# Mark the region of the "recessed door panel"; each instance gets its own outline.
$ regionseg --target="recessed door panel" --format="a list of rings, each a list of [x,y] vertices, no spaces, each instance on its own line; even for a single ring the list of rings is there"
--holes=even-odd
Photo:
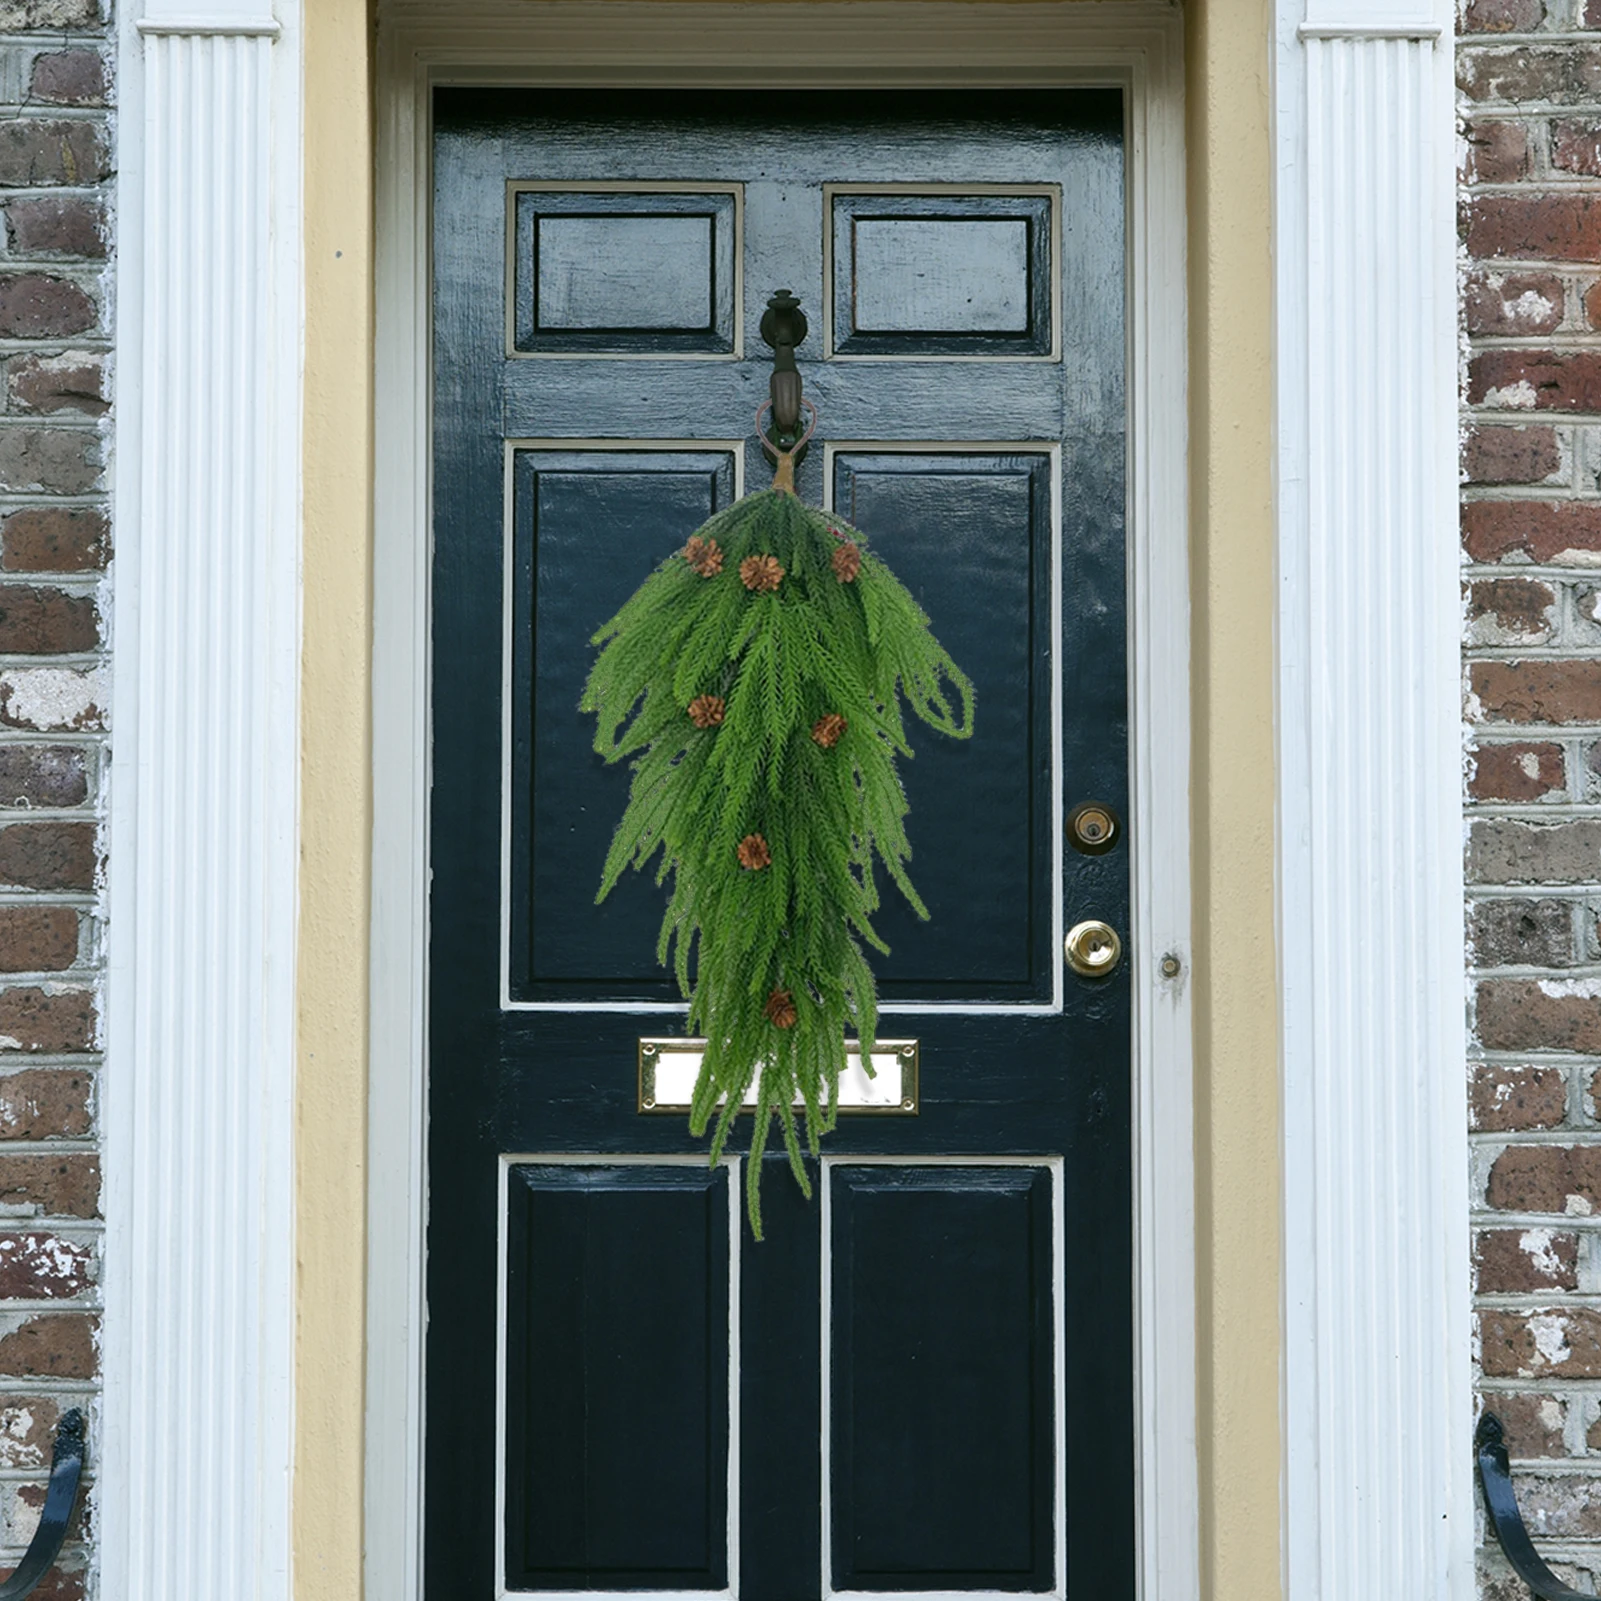
[[[953,841],[956,849],[915,851],[909,870],[932,915],[923,923],[899,897],[889,898],[877,923],[891,950],[877,965],[885,1000],[1047,1005],[1053,1000],[1053,843],[1049,822],[1055,773],[1050,734],[1056,663],[1051,624],[1053,601],[1052,458],[1044,450],[938,451],[841,446],[833,457],[833,504],[850,522],[872,533],[873,546],[897,572],[907,574],[912,591],[957,661],[971,664],[980,716],[972,740],[956,743],[913,728],[914,758],[902,775],[921,839]]]
[[[512,348],[520,353],[555,355],[709,355],[733,351],[737,324],[737,189],[671,190],[598,187],[590,190],[513,185],[510,190]]]
[[[1049,1590],[1055,1582],[1056,1390],[1051,1175],[1043,1166],[830,1166],[831,1248],[830,1390],[831,1562],[833,1586],[841,1591]]]
[[[730,1323],[729,1168],[597,1165],[517,1164],[508,1171],[505,1349],[507,1450],[506,1583],[511,1591],[661,1587],[717,1591],[726,1585],[729,1542],[727,1489]]]
[[[510,992],[517,1000],[561,1003],[676,998],[670,982],[654,959],[662,902],[650,879],[630,874],[603,905],[595,905],[593,883],[573,866],[603,861],[612,828],[617,778],[591,750],[592,722],[576,712],[591,654],[589,635],[626,600],[641,576],[712,513],[733,499],[736,461],[730,450],[515,448],[512,455],[511,681],[509,878]]]

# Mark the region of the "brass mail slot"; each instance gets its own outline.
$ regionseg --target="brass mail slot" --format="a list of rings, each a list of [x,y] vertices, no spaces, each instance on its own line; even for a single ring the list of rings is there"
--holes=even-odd
[[[839,1112],[843,1115],[916,1115],[919,1108],[919,1041],[878,1039],[872,1054],[873,1075],[864,1070],[859,1050],[848,1047],[847,1066],[839,1081]],[[638,1040],[638,1111],[642,1113],[683,1113],[688,1111],[706,1043],[703,1039],[670,1037]],[[755,1108],[756,1094],[754,1083],[744,1099],[745,1107]]]

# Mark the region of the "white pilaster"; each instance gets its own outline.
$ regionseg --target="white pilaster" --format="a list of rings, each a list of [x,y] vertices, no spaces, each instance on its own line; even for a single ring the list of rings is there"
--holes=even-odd
[[[1281,947],[1284,964],[1285,1571],[1289,1601],[1408,1596],[1460,1601],[1471,1594],[1472,1503],[1463,982],[1453,143],[1449,6],[1430,0],[1282,0],[1276,50],[1280,645],[1279,682]]]
[[[272,11],[266,0],[157,0],[122,23],[119,226],[114,758],[110,859],[110,1000],[104,1098],[107,1175],[106,1398],[100,1474],[101,1591],[111,1601],[288,1596],[293,1304],[292,1204],[299,550],[300,167],[298,30],[293,0]]]

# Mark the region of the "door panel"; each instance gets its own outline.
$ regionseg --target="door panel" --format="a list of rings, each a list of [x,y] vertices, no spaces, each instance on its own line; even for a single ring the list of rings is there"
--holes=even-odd
[[[1051,1172],[1038,1166],[829,1165],[832,1297],[830,1356],[831,1566],[837,1590],[1046,1590],[1054,1581],[1057,1414]]]
[[[730,1364],[730,1199],[727,1167],[518,1165],[509,1169],[507,1219],[507,1582],[512,1589],[722,1589],[726,1583],[729,1537],[727,1484]]]
[[[1063,972],[1062,927],[1090,915],[1127,927],[1128,849],[1086,857],[1063,846],[1064,810],[1092,797],[1127,815],[1123,147],[1121,98],[1113,91],[756,93],[448,90],[436,95],[433,271],[435,318],[426,1592],[431,1601],[484,1601],[498,1593],[732,1592],[752,1601],[817,1601],[835,1591],[1050,1593],[1097,1601],[1133,1595],[1129,993],[1125,972],[1095,983]],[[663,892],[631,876],[602,908],[592,900],[628,777],[599,763],[577,706],[593,631],[708,514],[771,473],[750,433],[771,363],[756,329],[767,295],[784,285],[799,294],[813,326],[797,357],[820,420],[798,487],[865,528],[979,688],[975,738],[962,744],[913,733],[911,871],[935,915],[923,925],[886,892],[885,1034],[918,1041],[916,1111],[842,1117],[806,1201],[777,1159],[763,1181],[766,1240],[753,1245],[737,1213],[741,1158],[710,1171],[682,1121],[638,1106],[638,1041],[683,1035],[684,1005],[653,960]]]

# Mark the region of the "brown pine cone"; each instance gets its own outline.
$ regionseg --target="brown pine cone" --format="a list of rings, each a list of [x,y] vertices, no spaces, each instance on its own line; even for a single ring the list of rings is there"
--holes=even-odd
[[[775,988],[766,1000],[765,1013],[769,1021],[778,1029],[787,1029],[794,1026],[798,1016],[791,992],[787,990]]]
[[[855,543],[847,541],[834,550],[831,557],[831,566],[838,581],[842,583],[850,583],[858,576],[862,563],[860,548]]]
[[[717,726],[723,722],[725,713],[725,700],[719,696],[704,694],[694,698],[688,705],[687,711],[690,718],[697,728],[705,729]]]
[[[714,538],[703,539],[696,535],[690,537],[682,553],[687,562],[700,576],[708,578],[717,575],[722,569],[723,554]]]
[[[771,854],[766,841],[760,834],[754,833],[745,837],[738,845],[736,854],[741,866],[749,870],[759,870],[771,865]]]
[[[740,563],[739,574],[742,582],[747,589],[757,593],[777,590],[784,576],[784,570],[776,558],[770,555],[754,555],[746,558]]]
[[[812,727],[811,738],[823,749],[833,748],[848,727],[847,721],[841,714],[829,713],[820,718]]]

